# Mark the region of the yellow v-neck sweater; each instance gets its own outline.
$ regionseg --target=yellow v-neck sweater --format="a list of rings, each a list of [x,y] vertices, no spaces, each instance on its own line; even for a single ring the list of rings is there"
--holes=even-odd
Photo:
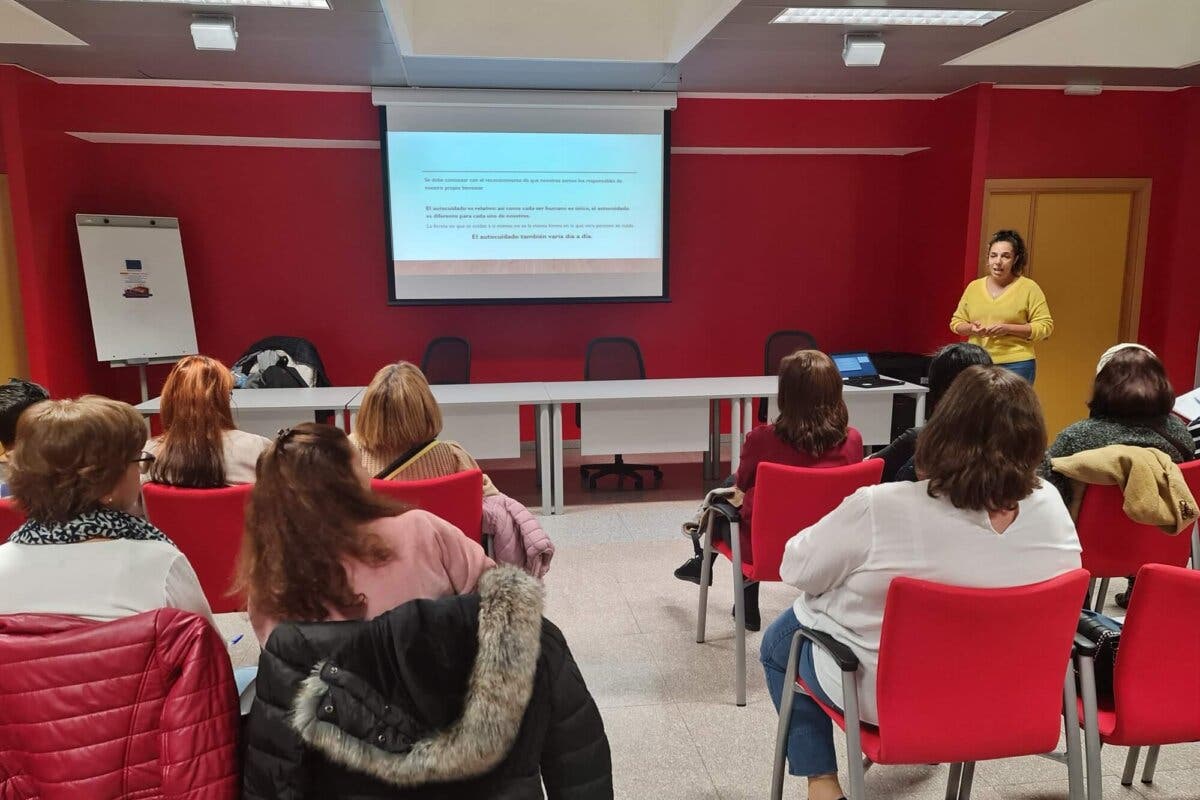
[[[980,278],[968,284],[950,321],[951,330],[961,323],[979,322],[987,325],[999,323],[1031,324],[1031,332],[1028,339],[1012,335],[992,336],[971,335],[968,341],[985,349],[996,364],[1007,364],[1035,358],[1033,342],[1048,338],[1053,330],[1053,321],[1043,292],[1035,281],[1020,275],[996,298],[991,297],[986,285],[987,277]]]

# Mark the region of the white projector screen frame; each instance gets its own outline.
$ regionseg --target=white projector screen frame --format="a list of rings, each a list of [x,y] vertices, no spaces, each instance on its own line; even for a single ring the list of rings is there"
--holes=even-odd
[[[574,92],[378,89],[373,92],[374,102],[380,106],[381,159],[385,201],[388,305],[480,305],[645,302],[669,302],[668,236],[669,196],[670,111],[674,106],[674,94],[658,93]],[[661,214],[656,231],[661,250],[657,253],[655,269],[640,276],[643,283],[624,294],[620,289],[606,294],[602,284],[607,276],[600,276],[600,289],[576,294],[536,290],[532,276],[513,274],[477,277],[466,292],[446,292],[444,296],[398,296],[405,289],[398,283],[397,238],[396,226],[403,228],[403,221],[394,222],[393,173],[389,132],[402,133],[395,119],[402,113],[407,132],[521,132],[526,119],[579,116],[585,121],[545,131],[533,126],[528,132],[594,133],[661,133]],[[473,273],[471,260],[447,259],[446,265],[457,265],[463,275]],[[480,281],[490,279],[495,290],[479,286]],[[389,108],[393,116],[389,126]]]

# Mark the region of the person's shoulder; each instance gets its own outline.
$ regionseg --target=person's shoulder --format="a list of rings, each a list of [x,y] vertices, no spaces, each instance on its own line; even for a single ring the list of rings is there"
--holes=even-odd
[[[258,434],[253,433],[234,428],[225,431],[224,436],[232,443],[238,446],[264,449],[271,444],[271,440]]]
[[[1040,285],[1031,278],[1026,275],[1021,275],[1016,278],[1017,284],[1017,288],[1020,288],[1023,292],[1032,293],[1041,293],[1042,291]]]
[[[453,525],[426,510],[413,508],[400,514],[378,518],[365,524],[370,531],[391,541],[404,540],[408,545],[420,540],[432,540],[440,534],[453,530]]]
[[[861,447],[863,440],[862,434],[857,429],[852,426],[847,426],[847,432],[846,445],[852,445],[856,444]]]

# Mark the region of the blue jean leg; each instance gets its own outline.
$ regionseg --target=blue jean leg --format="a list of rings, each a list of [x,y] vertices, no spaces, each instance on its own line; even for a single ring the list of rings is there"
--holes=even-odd
[[[1019,375],[1032,385],[1034,384],[1036,375],[1036,359],[1030,359],[1022,361],[998,365]]]
[[[797,776],[814,776],[838,773],[833,737],[833,723],[811,697],[797,692],[793,698],[787,748],[787,754],[790,774]],[[772,623],[763,635],[760,654],[770,694],[778,712],[786,681],[792,677],[785,675],[791,642],[800,625],[793,611],[790,607]],[[836,708],[838,704],[831,703],[818,686],[813,665],[811,643],[802,639],[798,661],[798,670],[806,685],[821,695],[821,700]]]

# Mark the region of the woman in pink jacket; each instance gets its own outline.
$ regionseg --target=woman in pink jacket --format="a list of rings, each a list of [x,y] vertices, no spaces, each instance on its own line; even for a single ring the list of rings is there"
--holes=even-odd
[[[260,643],[265,643],[277,621],[369,619],[415,598],[435,598],[473,592],[481,574],[495,565],[477,544],[448,522],[424,511],[407,508],[370,492],[370,479],[345,434],[335,427],[306,423],[282,431],[259,459],[237,571],[236,585],[247,592],[250,618]]]

